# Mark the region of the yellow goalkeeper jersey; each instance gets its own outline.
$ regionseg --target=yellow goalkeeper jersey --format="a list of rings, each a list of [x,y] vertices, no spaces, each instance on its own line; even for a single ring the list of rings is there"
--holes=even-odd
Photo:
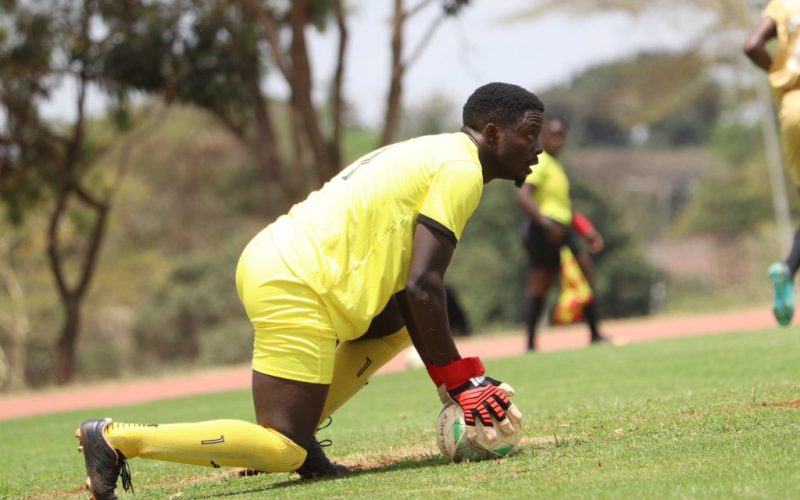
[[[570,226],[572,219],[572,210],[570,196],[570,183],[562,165],[557,159],[546,152],[542,152],[538,157],[538,164],[532,167],[532,172],[526,178],[525,182],[536,187],[533,196],[542,215],[566,226]]]
[[[320,296],[325,304],[339,338],[344,341],[359,337],[366,331],[372,318],[383,309],[393,294],[403,289],[409,272],[414,230],[417,222],[423,223],[443,233],[455,244],[461,236],[465,225],[479,203],[483,188],[483,177],[477,147],[467,134],[455,133],[420,137],[381,148],[357,160],[267,228],[286,266]]]
[[[771,0],[763,11],[763,16],[773,19],[776,23],[778,44],[769,73],[769,80],[772,87],[779,93],[798,88],[798,84],[800,80],[800,0]]]

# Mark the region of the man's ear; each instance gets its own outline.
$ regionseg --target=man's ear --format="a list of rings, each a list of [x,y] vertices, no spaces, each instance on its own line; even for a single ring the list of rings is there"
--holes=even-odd
[[[495,124],[490,122],[484,126],[482,130],[482,134],[487,144],[492,148],[496,147],[496,146],[499,141],[499,137],[502,130]]]

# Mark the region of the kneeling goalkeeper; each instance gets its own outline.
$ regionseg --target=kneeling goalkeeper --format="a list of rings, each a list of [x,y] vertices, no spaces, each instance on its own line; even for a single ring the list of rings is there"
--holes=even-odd
[[[485,378],[480,359],[460,357],[447,322],[443,276],[465,225],[480,201],[483,185],[493,179],[524,180],[542,149],[538,138],[545,108],[537,96],[516,85],[493,83],[477,88],[463,107],[463,127],[456,133],[420,137],[385,147],[360,158],[253,238],[243,251],[236,272],[236,287],[255,332],[253,359],[252,390],[257,424],[236,420],[217,420],[195,423],[146,425],[118,423],[107,419],[85,420],[78,430],[92,494],[99,499],[114,498],[118,476],[127,490],[131,483],[126,459],[138,457],[215,467],[240,467],[268,472],[296,471],[305,477],[345,474],[348,468],[328,461],[314,435],[319,424],[362,388],[374,372],[413,342],[435,385],[463,408],[467,425],[498,426],[501,432],[509,432],[522,418],[496,380]]]

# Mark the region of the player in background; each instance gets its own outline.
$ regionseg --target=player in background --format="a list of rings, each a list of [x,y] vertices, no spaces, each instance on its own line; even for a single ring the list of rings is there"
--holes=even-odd
[[[778,107],[778,116],[781,130],[786,169],[796,188],[800,188],[800,2],[788,0],[771,0],[762,13],[762,19],[749,35],[744,48],[745,54],[757,66],[768,73],[768,79],[773,91],[773,95]],[[779,324],[785,326],[791,323],[794,311],[793,281],[800,264],[800,227],[795,232],[790,252],[784,261],[775,262],[769,268],[768,272],[774,288],[773,312]],[[767,41],[778,38],[774,58],[766,48]]]
[[[587,239],[591,253],[601,252],[604,246],[604,240],[586,217],[573,211],[570,196],[570,183],[563,166],[557,158],[566,142],[568,126],[564,118],[550,117],[545,121],[540,140],[545,151],[539,156],[539,161],[516,194],[517,203],[527,217],[523,240],[529,259],[526,294],[527,298],[526,310],[527,346],[528,351],[536,350],[536,330],[546,304],[547,295],[560,274],[560,253],[562,246],[569,246],[591,287],[594,283],[594,267],[588,254],[582,250],[575,239],[573,231]],[[594,343],[608,341],[599,331],[596,299],[585,305],[583,313],[590,330],[590,341]]]
[[[463,408],[467,425],[475,432],[478,419],[491,432],[512,433],[523,417],[507,398],[514,393],[507,385],[485,376],[480,358],[461,358],[448,325],[445,302],[444,275],[465,225],[480,201],[484,184],[498,178],[522,183],[541,150],[539,138],[545,108],[537,96],[518,86],[493,82],[477,89],[463,106],[463,126],[459,132],[421,137],[381,148],[360,158],[255,236],[243,251],[236,272],[236,288],[255,331],[252,384],[256,424],[235,419],[176,424],[129,424],[100,419],[84,421],[76,432],[84,454],[90,490],[97,499],[113,498],[119,475],[126,490],[131,485],[127,459],[138,457],[215,467],[238,467],[269,472],[296,471],[305,478],[347,473],[347,467],[329,462],[314,436],[319,424],[361,389],[375,371],[413,342],[436,388]]]

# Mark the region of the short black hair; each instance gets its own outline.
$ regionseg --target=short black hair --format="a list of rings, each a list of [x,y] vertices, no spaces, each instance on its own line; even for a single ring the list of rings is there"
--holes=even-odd
[[[533,110],[544,112],[545,108],[541,100],[533,93],[517,85],[498,82],[492,82],[484,85],[475,90],[467,100],[463,108],[462,119],[464,125],[475,130],[480,130],[488,123],[494,123],[503,128],[515,125],[525,112]]]

